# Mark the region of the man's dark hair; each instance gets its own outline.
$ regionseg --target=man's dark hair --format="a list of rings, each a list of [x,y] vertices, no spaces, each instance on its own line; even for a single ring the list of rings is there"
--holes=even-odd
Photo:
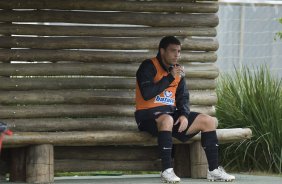
[[[159,52],[161,48],[166,49],[169,45],[170,44],[182,45],[181,44],[180,42],[176,37],[172,36],[167,36],[163,37],[159,44]]]

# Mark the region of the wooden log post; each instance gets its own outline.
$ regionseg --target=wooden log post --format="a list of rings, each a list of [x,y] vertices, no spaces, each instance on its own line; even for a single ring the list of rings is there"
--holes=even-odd
[[[53,145],[49,144],[45,144],[41,145],[35,145],[31,146],[27,149],[26,166],[26,182],[31,183],[53,183],[54,179],[54,156]]]
[[[183,178],[187,178],[191,177],[191,172],[190,165],[191,167],[190,156],[190,152],[189,145],[182,144],[176,145],[174,145],[175,152],[174,157],[174,168],[177,175],[178,176]]]
[[[0,153],[0,184],[1,182],[1,181],[5,181],[6,179],[6,175],[9,171],[8,170],[8,157],[10,154],[9,149],[2,149]]]
[[[205,153],[201,145],[201,143],[200,141],[196,141],[191,144],[190,145],[190,152],[191,170],[191,178],[205,178],[207,177],[207,173],[208,165]]]
[[[20,147],[22,148],[15,148],[11,149],[11,153],[10,168],[10,172],[9,180],[12,182],[25,182],[26,180],[26,169],[25,165],[26,159],[26,148],[24,147]]]

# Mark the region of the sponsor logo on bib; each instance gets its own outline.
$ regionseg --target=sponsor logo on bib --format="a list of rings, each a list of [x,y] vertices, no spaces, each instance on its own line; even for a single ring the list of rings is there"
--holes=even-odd
[[[170,91],[165,90],[163,93],[164,95],[163,97],[159,95],[156,96],[154,104],[155,103],[162,103],[168,105],[174,105],[175,100],[173,99],[175,98],[172,98],[173,93]]]

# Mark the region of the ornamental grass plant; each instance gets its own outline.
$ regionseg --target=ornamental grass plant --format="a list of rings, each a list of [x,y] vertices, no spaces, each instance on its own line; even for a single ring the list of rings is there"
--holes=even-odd
[[[220,151],[222,156],[221,161],[230,169],[240,171],[259,171],[277,173],[281,174],[282,166],[282,84],[281,80],[272,76],[268,68],[263,66],[252,71],[246,67],[241,70],[236,70],[234,74],[227,74],[223,75],[218,79],[217,90],[218,102],[216,106],[216,115],[219,120],[219,128],[238,128],[247,127],[251,128],[253,135],[252,139],[236,143],[223,145]]]

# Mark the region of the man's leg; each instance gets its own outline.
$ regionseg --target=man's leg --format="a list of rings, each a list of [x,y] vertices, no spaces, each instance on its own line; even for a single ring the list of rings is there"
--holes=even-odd
[[[211,171],[217,168],[218,168],[218,142],[216,132],[216,123],[215,118],[212,117],[208,115],[203,114],[199,114],[195,119],[193,123],[188,130],[188,134],[189,134],[201,131],[201,142],[206,154],[209,166],[209,170]]]
[[[207,178],[211,180],[218,180],[231,181],[235,179],[235,177],[226,173],[224,170],[218,167],[218,141],[216,133],[217,121],[217,119],[208,115],[203,114],[199,114],[195,119],[194,121],[187,131],[188,135],[189,134],[201,131],[201,143],[206,155],[209,167],[208,176]]]
[[[166,114],[163,114],[156,119],[158,130],[158,145],[159,147],[160,155],[162,162],[162,171],[164,171],[169,168],[172,168],[171,161],[172,145],[172,135],[173,119],[170,115]]]
[[[172,139],[172,130],[174,121],[172,117],[173,116],[171,116],[167,114],[161,114],[156,120],[157,125],[158,129],[158,143],[160,155],[162,163],[162,169],[161,178],[166,182],[179,182],[180,178],[176,176],[173,170],[172,165],[172,160],[171,156],[172,152],[172,144],[173,146]]]

